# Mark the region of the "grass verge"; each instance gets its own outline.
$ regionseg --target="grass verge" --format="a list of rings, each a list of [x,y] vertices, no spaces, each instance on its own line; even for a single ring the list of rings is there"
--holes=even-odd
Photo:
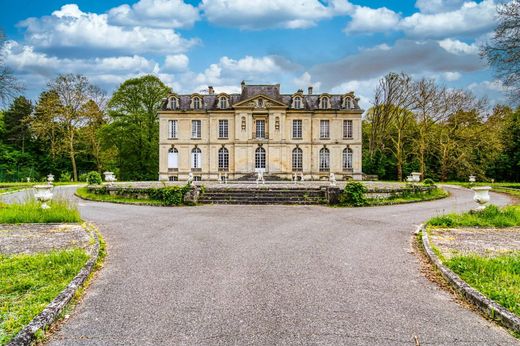
[[[387,198],[379,199],[369,199],[367,202],[369,206],[389,205],[398,204],[410,203],[417,202],[434,200],[444,198],[449,196],[448,192],[440,188],[438,188],[426,193],[413,193],[406,196],[396,196]]]
[[[72,249],[45,253],[26,255],[0,256],[0,345],[4,345],[48,305],[69,283],[73,279],[88,260],[88,254],[82,249]]]
[[[445,261],[444,264],[461,277],[468,284],[479,291],[486,296],[516,314],[520,316],[520,253],[517,252],[512,254],[493,257],[483,257],[475,255],[456,256]]]
[[[0,224],[35,223],[81,222],[80,214],[76,206],[65,200],[55,200],[48,203],[51,208],[47,209],[41,209],[40,205],[41,204],[34,200],[30,200],[26,202],[18,204],[0,204]]]
[[[121,203],[127,204],[146,205],[160,206],[164,204],[160,201],[156,200],[144,199],[139,199],[127,198],[116,196],[101,194],[90,193],[86,187],[81,187],[76,190],[76,195],[79,197],[87,200],[104,202]]]
[[[448,214],[435,217],[429,220],[427,224],[428,226],[437,227],[509,227],[520,226],[520,206],[508,206],[501,208],[491,205],[479,212],[468,212],[460,214]]]

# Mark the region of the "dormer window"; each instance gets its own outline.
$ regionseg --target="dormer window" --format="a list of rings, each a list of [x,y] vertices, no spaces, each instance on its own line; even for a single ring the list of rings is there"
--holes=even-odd
[[[293,103],[293,108],[298,109],[304,108],[302,106],[302,98],[298,96],[294,98]]]
[[[192,100],[192,109],[197,110],[202,108],[202,102],[200,97],[193,97]]]
[[[348,96],[345,96],[343,102],[343,107],[346,109],[353,109],[354,107],[354,103],[352,98]]]
[[[224,109],[228,108],[228,101],[227,97],[223,96],[221,97],[219,97],[219,107],[220,109]]]
[[[321,109],[329,109],[330,107],[330,102],[329,97],[328,97],[325,96],[320,98],[319,107]]]
[[[179,108],[179,105],[178,98],[174,97],[171,97],[169,98],[168,109],[174,110]]]

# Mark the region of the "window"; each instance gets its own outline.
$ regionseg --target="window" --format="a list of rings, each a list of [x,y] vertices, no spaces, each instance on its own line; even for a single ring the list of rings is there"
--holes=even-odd
[[[178,168],[178,150],[175,148],[170,148],[168,152],[168,170],[177,170]]]
[[[227,171],[229,168],[229,153],[227,148],[223,147],[219,149],[218,154],[218,169],[221,171]]]
[[[192,108],[197,110],[201,108],[201,99],[198,97],[194,97],[192,101]]]
[[[220,109],[224,109],[228,108],[228,101],[226,97],[220,97],[219,100],[219,107]]]
[[[347,139],[352,139],[353,137],[353,124],[352,120],[344,120],[343,123],[343,137]]]
[[[353,153],[352,149],[348,148],[345,148],[343,151],[343,170],[351,170],[353,166]]]
[[[320,120],[320,139],[329,139],[330,137],[330,133],[329,120]]]
[[[301,139],[302,137],[302,120],[293,120],[292,137],[295,139]]]
[[[329,98],[327,97],[323,97],[320,99],[320,103],[319,108],[324,109],[326,109],[330,108],[329,103]]]
[[[178,176],[170,176],[169,175],[168,180],[172,182],[174,181],[178,181]]]
[[[302,107],[302,101],[301,97],[296,97],[294,98],[294,102],[293,104],[295,109],[301,109]]]
[[[241,130],[244,131],[246,130],[246,118],[244,117],[242,117],[241,122]]]
[[[201,137],[201,120],[192,120],[192,138],[196,139],[200,139]]]
[[[344,100],[344,107],[347,109],[352,109],[353,107],[353,102],[351,97],[345,97]]]
[[[171,139],[176,139],[177,137],[177,132],[178,124],[177,120],[168,120],[168,138]]]
[[[295,171],[302,171],[303,169],[303,153],[302,149],[298,148],[294,148],[292,152],[292,170]]]
[[[330,169],[330,154],[328,149],[326,148],[322,148],[319,153],[319,170],[322,171],[329,171]]]
[[[169,100],[169,106],[168,108],[173,110],[178,108],[178,99],[175,97],[171,97]]]
[[[219,120],[219,138],[228,138],[228,120]]]
[[[256,138],[259,139],[264,139],[265,137],[265,120],[256,120]]]
[[[266,167],[266,152],[264,148],[260,147],[258,147],[255,152],[255,168],[265,169]]]
[[[193,169],[201,169],[201,163],[202,159],[201,154],[201,150],[198,148],[194,148],[192,151],[192,161],[191,159]]]

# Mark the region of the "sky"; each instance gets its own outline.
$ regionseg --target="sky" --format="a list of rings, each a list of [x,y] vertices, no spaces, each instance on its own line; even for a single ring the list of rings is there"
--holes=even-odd
[[[6,64],[25,85],[27,96],[35,101],[47,83],[61,73],[78,73],[86,75],[92,83],[111,93],[126,79],[146,74],[155,74],[176,93],[204,92],[210,84],[217,92],[239,92],[242,79],[249,84],[281,84],[282,92],[291,94],[312,85],[315,92],[343,93],[354,91],[361,99],[361,105],[368,108],[378,79],[390,72],[405,72],[416,78],[435,78],[439,83],[451,88],[465,88],[480,96],[487,96],[492,104],[507,102],[503,88],[479,54],[479,46],[491,38],[496,24],[496,0],[469,1],[457,0],[216,0],[65,0],[0,0],[0,28],[8,38],[0,51]]]

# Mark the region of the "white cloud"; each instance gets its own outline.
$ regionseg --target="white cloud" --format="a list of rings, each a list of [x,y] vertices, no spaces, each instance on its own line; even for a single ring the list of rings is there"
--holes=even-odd
[[[348,32],[382,32],[395,29],[399,23],[400,17],[397,13],[384,7],[375,9],[362,6],[356,6],[354,11],[351,15],[352,19],[347,26],[345,30]]]
[[[433,13],[446,12],[455,10],[461,7],[461,5],[467,0],[417,0],[415,6],[423,13],[429,14]]]
[[[453,81],[457,80],[461,78],[461,73],[457,72],[446,72],[444,73],[443,74],[443,78],[448,81]]]
[[[447,51],[451,53],[459,55],[462,54],[472,54],[476,55],[479,54],[479,47],[475,43],[471,44],[468,44],[464,42],[457,40],[447,38],[443,40],[439,41],[439,45]]]
[[[318,21],[347,13],[352,10],[353,6],[346,0],[332,0],[328,1],[310,0],[258,0],[254,1],[248,0],[202,0],[200,7],[204,12],[205,17],[212,23],[219,25],[244,29],[286,28],[291,29],[305,28],[315,26]]]
[[[59,11],[53,12],[51,16],[47,16],[40,18],[30,18],[20,23],[21,26],[26,28],[26,40],[28,44],[40,49],[60,49],[67,48],[85,51],[101,50],[105,53],[108,51],[135,54],[150,52],[162,52],[169,53],[184,52],[198,42],[184,39],[172,29],[159,29],[139,26],[131,27],[125,27],[110,25],[106,14],[85,13],[81,11],[76,4],[64,5]]]
[[[319,91],[321,86],[321,82],[313,82],[310,73],[306,72],[304,72],[301,76],[293,79],[293,82],[297,88],[302,89],[304,89],[312,85],[314,93]]]
[[[141,0],[131,6],[124,4],[108,11],[108,17],[109,23],[114,24],[128,26],[136,26],[138,25],[151,27],[172,28],[187,28],[192,27],[195,22],[199,19],[199,13],[198,9],[191,5],[185,3],[181,0]]]
[[[170,71],[182,71],[187,69],[189,64],[189,59],[186,55],[182,54],[178,54],[176,55],[167,55],[163,66],[164,69]]]

